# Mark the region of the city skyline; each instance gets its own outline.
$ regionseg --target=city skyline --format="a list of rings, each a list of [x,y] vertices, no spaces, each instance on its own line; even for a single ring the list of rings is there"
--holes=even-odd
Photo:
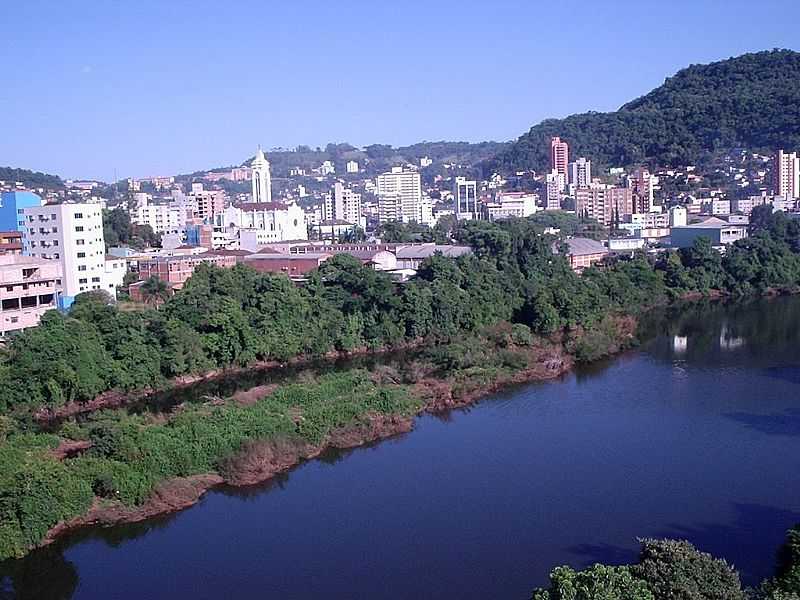
[[[71,7],[41,0],[7,8],[8,22],[20,23],[0,40],[0,49],[19,74],[16,83],[0,92],[0,164],[54,173],[66,178],[112,179],[177,173],[240,163],[258,142],[267,148],[345,142],[360,146],[373,143],[404,145],[426,140],[511,141],[543,119],[592,110],[608,111],[651,90],[681,68],[749,52],[796,44],[792,29],[800,10],[794,3],[776,0],[759,6],[759,11],[785,15],[767,31],[740,41],[726,34],[740,22],[739,1],[726,4],[726,11],[682,2],[650,7],[643,16],[641,3],[625,2],[611,6],[576,2],[568,7],[503,2],[489,15],[472,3],[405,4],[403,10],[357,2],[272,6],[247,2],[223,13],[207,2],[141,3],[125,7],[86,0]],[[638,15],[660,27],[626,27],[622,37],[619,26]],[[545,27],[568,13],[569,27]]]

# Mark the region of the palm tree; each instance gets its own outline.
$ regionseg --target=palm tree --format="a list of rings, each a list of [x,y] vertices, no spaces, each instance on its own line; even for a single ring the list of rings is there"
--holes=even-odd
[[[159,303],[163,303],[170,295],[170,288],[167,283],[162,280],[155,275],[150,277],[142,284],[141,289],[142,296],[146,304],[152,303],[155,307],[157,311]]]

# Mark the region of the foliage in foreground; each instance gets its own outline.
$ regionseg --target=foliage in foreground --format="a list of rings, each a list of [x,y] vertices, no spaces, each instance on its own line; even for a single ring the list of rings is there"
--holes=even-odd
[[[639,562],[633,565],[615,566],[596,565],[579,572],[565,565],[552,570],[549,589],[535,589],[531,600],[791,600],[800,599],[800,555],[798,543],[800,536],[800,524],[787,533],[787,540],[782,551],[776,576],[764,582],[758,590],[746,590],[742,588],[738,573],[725,561],[699,551],[688,541],[643,539]]]

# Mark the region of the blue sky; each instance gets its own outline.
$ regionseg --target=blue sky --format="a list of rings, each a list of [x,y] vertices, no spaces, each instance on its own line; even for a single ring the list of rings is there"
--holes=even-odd
[[[67,177],[103,178],[171,174],[242,162],[260,144],[267,147],[335,142],[408,144],[424,140],[504,140],[516,138],[539,120],[589,110],[608,111],[652,89],[679,68],[753,51],[782,47],[799,49],[800,2],[793,0],[606,1],[534,0],[452,1],[260,0],[196,1],[173,0],[0,0],[0,55],[5,74],[0,83],[0,164],[41,170]]]

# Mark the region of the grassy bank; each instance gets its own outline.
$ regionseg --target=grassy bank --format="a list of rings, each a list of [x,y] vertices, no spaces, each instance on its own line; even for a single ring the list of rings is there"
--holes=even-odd
[[[256,399],[246,396],[179,406],[166,413],[130,414],[122,410],[98,411],[81,420],[67,420],[54,434],[30,431],[6,418],[0,454],[0,558],[19,557],[70,528],[84,524],[137,520],[190,505],[210,486],[222,482],[240,485],[260,482],[330,447],[350,447],[411,430],[414,416],[425,410],[437,411],[466,405],[504,384],[551,377],[567,371],[590,339],[593,359],[602,345],[606,353],[618,351],[632,341],[633,320],[607,320],[602,339],[578,329],[553,339],[535,336],[523,325],[499,324],[455,343],[434,347],[401,365],[316,374],[305,372],[279,386],[272,386]]]

